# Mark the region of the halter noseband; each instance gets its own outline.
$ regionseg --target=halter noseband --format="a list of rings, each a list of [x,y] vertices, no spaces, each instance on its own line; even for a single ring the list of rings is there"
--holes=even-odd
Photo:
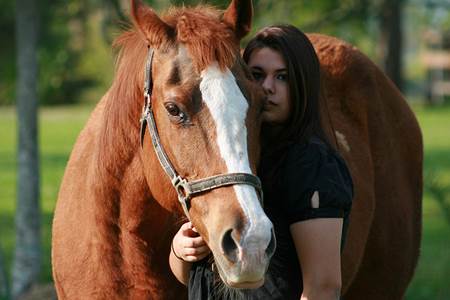
[[[175,170],[162,146],[158,133],[153,113],[151,100],[153,87],[153,82],[151,74],[154,50],[149,47],[145,71],[144,96],[145,101],[141,121],[140,140],[142,148],[146,124],[151,137],[152,142],[155,152],[162,167],[165,172],[169,177],[173,186],[178,194],[178,199],[188,219],[190,219],[189,210],[190,206],[189,204],[191,197],[197,194],[221,187],[238,184],[245,184],[250,185],[257,189],[261,203],[263,202],[263,194],[260,179],[255,175],[247,173],[231,173],[213,176],[202,179],[189,181],[185,178],[181,177]]]

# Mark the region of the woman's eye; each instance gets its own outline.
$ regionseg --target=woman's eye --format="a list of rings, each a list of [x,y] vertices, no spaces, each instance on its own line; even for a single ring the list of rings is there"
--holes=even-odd
[[[259,72],[252,72],[252,74],[255,80],[258,81],[262,79],[263,78],[263,74]]]
[[[278,74],[277,77],[277,79],[283,81],[287,81],[287,74]]]

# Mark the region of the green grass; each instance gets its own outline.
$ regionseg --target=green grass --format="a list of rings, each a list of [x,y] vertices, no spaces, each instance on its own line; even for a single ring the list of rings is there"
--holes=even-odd
[[[63,108],[55,108],[41,109],[39,113],[39,136],[41,176],[41,205],[42,213],[43,267],[41,278],[43,282],[51,281],[50,251],[51,225],[54,207],[60,183],[70,152],[77,137],[88,117],[90,112],[90,108],[82,107],[67,107]],[[0,243],[10,272],[14,243],[14,217],[16,193],[16,147],[17,143],[16,132],[16,113],[14,109],[1,107],[0,112],[0,155]]]
[[[50,243],[52,214],[60,183],[69,154],[79,132],[88,118],[91,108],[77,106],[75,107],[53,108],[41,109],[39,126],[40,134],[39,140],[41,153],[40,157],[41,167],[41,204],[43,215],[42,223],[44,252],[41,282],[51,282],[50,250]],[[446,221],[442,212],[436,201],[432,198],[430,193],[425,192],[424,201],[424,225],[422,247],[422,253],[415,276],[408,291],[406,299],[410,300],[421,299],[450,299],[450,286],[449,282],[450,274],[450,224]],[[0,244],[6,259],[8,271],[11,265],[14,241],[14,217],[16,190],[16,118],[15,111],[11,108],[0,107]],[[443,107],[435,109],[427,109],[420,107],[414,107],[423,131],[425,146],[425,166],[426,182],[430,181],[430,176],[439,181],[441,185],[450,187],[450,107]]]
[[[429,191],[429,184],[433,181],[438,181],[443,187],[450,188],[450,106],[431,108],[415,107],[415,111],[421,127],[424,138],[425,155],[424,172],[425,190],[423,203],[424,207],[423,212],[423,234],[421,254],[414,278],[408,290],[406,299],[450,299],[450,250],[450,220],[446,220],[443,212],[437,202],[432,196]],[[450,192],[447,195],[447,204],[450,205]]]

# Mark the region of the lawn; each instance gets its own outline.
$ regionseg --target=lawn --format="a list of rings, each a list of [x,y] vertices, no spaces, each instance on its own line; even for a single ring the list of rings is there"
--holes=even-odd
[[[40,132],[41,192],[42,222],[44,254],[41,282],[51,282],[50,249],[51,223],[54,206],[60,182],[68,156],[77,136],[87,119],[91,108],[77,106],[75,107],[51,108],[41,109],[39,127]],[[406,299],[450,299],[450,224],[446,220],[439,206],[430,193],[426,191],[424,199],[424,225],[422,247],[422,253],[415,277],[408,291]],[[0,107],[0,170],[0,244],[9,270],[11,265],[14,241],[13,229],[16,191],[15,192],[16,172],[16,116],[13,108]],[[450,187],[450,106],[437,109],[425,109],[419,106],[415,109],[424,134],[425,150],[425,172],[427,182],[438,182],[442,186]]]
[[[450,220],[446,220],[443,212],[435,198],[433,198],[429,191],[430,183],[438,181],[442,187],[450,188],[450,106],[428,109],[416,107],[415,111],[423,132],[425,149],[425,191],[423,203],[423,234],[421,256],[414,278],[407,293],[406,299],[450,299]],[[450,207],[450,192],[447,192],[447,207]]]
[[[50,251],[51,225],[53,211],[61,179],[71,150],[78,134],[89,116],[90,108],[82,107],[72,107],[68,108],[56,108],[42,109],[39,114],[39,144],[41,152],[40,158],[41,170],[41,196],[43,247],[43,270],[41,276],[43,282],[51,281]],[[16,115],[14,109],[1,107],[0,112],[0,125],[2,129],[0,133],[0,241],[6,261],[10,263],[12,259],[14,240],[14,221],[13,214],[15,209],[16,187]]]

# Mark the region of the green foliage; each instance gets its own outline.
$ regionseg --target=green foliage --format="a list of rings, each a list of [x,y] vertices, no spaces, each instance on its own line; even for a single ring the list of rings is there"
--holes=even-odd
[[[39,96],[42,104],[52,104],[73,103],[79,100],[79,93],[85,88],[92,86],[97,83],[90,76],[82,76],[77,71],[77,67],[80,61],[83,49],[86,42],[85,38],[87,30],[86,26],[87,16],[87,1],[73,1],[69,2],[61,0],[56,1],[42,0],[41,13],[42,26],[39,53],[40,74],[39,87]]]
[[[81,8],[83,4],[80,0],[69,4],[65,1],[60,0],[56,1],[42,0],[39,4],[41,18],[40,18],[38,59],[40,67],[38,86],[39,97],[44,104],[68,103],[75,102],[78,89],[94,84],[89,78],[79,78],[73,70],[78,62],[80,55],[80,51],[69,46],[69,42],[72,37],[72,29],[74,20],[78,19],[82,24],[83,16]],[[14,22],[15,9],[20,11],[20,7],[14,8],[14,1],[1,1],[0,8],[2,14],[0,19],[3,44],[0,54],[0,60],[3,66],[0,75],[0,104],[10,104],[15,102],[15,81],[16,75],[14,54],[16,50],[15,39]]]
[[[41,16],[40,36],[38,57],[40,66],[39,81],[39,96],[41,104],[58,104],[97,100],[110,84],[113,72],[113,61],[110,49],[114,38],[126,25],[128,1],[116,0],[40,0],[39,4]],[[254,20],[253,33],[264,26],[281,22],[294,24],[306,32],[318,32],[336,36],[358,46],[363,52],[376,61],[380,61],[380,48],[376,48],[379,35],[378,23],[382,6],[388,0],[320,0],[316,1],[300,0],[296,1],[286,0],[254,0]],[[0,36],[3,42],[0,51],[0,105],[13,103],[15,98],[15,75],[14,1],[0,0]],[[199,3],[207,3],[223,9],[229,4],[229,0],[149,0],[145,2],[160,11],[167,9],[171,5],[195,5]],[[241,45],[245,45],[245,39]]]
[[[67,104],[79,102],[87,90],[94,88],[98,88],[104,91],[112,76],[112,60],[106,49],[110,48],[112,37],[106,42],[108,34],[104,26],[108,26],[111,31],[118,27],[110,21],[111,8],[107,9],[101,5],[107,0],[80,0],[76,1],[54,0],[43,0],[39,2],[40,14],[40,23],[38,53],[39,70],[38,93],[41,104]],[[15,102],[15,90],[16,66],[15,61],[14,2],[5,0],[0,0],[0,36],[4,42],[0,50],[0,105],[11,104]],[[104,59],[98,59],[97,52],[102,55]],[[91,38],[95,31],[95,39]]]
[[[127,24],[128,1],[118,0],[40,0],[39,4],[41,17],[39,48],[39,96],[42,104],[58,104],[97,100],[110,84],[113,74],[113,61],[110,49],[113,39]],[[379,21],[383,5],[390,2],[386,0],[319,0],[315,1],[303,0],[294,1],[288,0],[254,0],[254,24],[252,33],[264,26],[276,23],[292,23],[306,32],[316,32],[336,36],[358,46],[363,52],[376,61],[381,61],[382,50],[377,43],[380,34]],[[0,105],[15,103],[15,58],[14,21],[15,1],[0,0],[0,36],[2,40],[0,51]],[[403,0],[409,8],[414,7],[414,15],[404,27],[412,30],[415,40],[422,27],[417,24],[430,23],[437,28],[450,28],[445,24],[450,24],[448,11],[441,9],[446,6],[443,0],[431,1],[438,4],[427,8],[421,1]],[[223,9],[229,4],[229,0],[146,0],[145,2],[160,11],[167,9],[171,5],[195,5],[199,3],[207,3]],[[407,60],[417,65],[417,50],[415,56]],[[413,89],[420,85],[419,80],[415,79]],[[411,48],[408,44],[405,50],[411,53]],[[416,43],[415,49],[421,46]]]
[[[376,20],[379,14],[380,6],[379,1],[361,0],[344,0],[340,1],[330,0],[311,1],[307,0],[299,0],[295,1],[287,0],[254,0],[254,21],[252,33],[243,41],[242,45],[245,45],[249,38],[258,30],[265,26],[282,23],[290,23],[297,26],[302,30],[306,32],[318,32],[339,37],[351,43],[363,46],[363,51],[371,56],[375,56],[374,45],[377,32],[373,29],[376,25]],[[173,0],[169,1],[146,1],[161,11],[171,5],[194,5],[201,2],[210,4],[222,9],[226,8],[230,1],[226,0],[212,0],[208,1],[188,0]]]
[[[358,44],[361,39],[367,38],[370,18],[376,14],[376,10],[370,9],[370,1],[364,0],[350,0],[336,1],[332,0],[310,1],[305,0],[293,1],[284,0],[274,1],[261,0],[255,2],[255,11],[256,13],[255,28],[259,28],[265,26],[276,23],[291,23],[295,25],[305,32],[318,32],[339,37],[349,42]],[[374,39],[373,34],[370,38]]]
[[[15,70],[15,61],[14,16],[14,1],[6,0],[0,0],[0,38],[2,41],[2,45],[0,48],[0,104],[10,104],[15,94],[14,86]]]

